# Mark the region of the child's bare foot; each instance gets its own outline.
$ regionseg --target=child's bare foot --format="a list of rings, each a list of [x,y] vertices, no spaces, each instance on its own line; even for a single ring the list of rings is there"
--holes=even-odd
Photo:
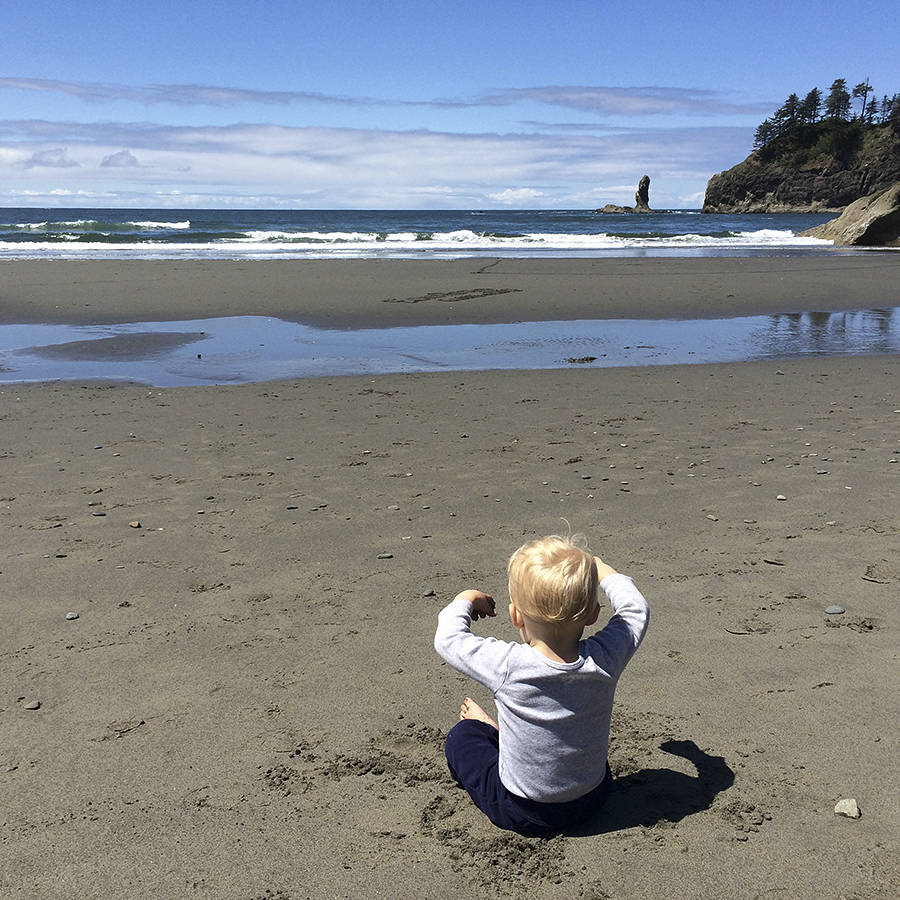
[[[460,720],[468,719],[485,722],[495,728],[499,728],[497,722],[487,714],[483,708],[470,697],[466,697],[463,702],[460,708]]]

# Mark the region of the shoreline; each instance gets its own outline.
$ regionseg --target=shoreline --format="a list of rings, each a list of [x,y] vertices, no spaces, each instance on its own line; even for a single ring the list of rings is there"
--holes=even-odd
[[[0,323],[104,324],[198,319],[221,316],[264,315],[324,328],[350,329],[441,324],[476,324],[589,319],[723,318],[789,312],[812,312],[900,306],[900,253],[872,253],[849,257],[737,257],[646,259],[513,258],[433,260],[184,261],[10,261],[0,264]]]

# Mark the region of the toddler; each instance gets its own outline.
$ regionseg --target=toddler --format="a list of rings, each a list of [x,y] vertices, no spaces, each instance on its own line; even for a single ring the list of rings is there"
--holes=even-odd
[[[468,696],[460,708],[460,720],[447,735],[445,751],[451,775],[495,825],[526,835],[549,835],[571,828],[591,816],[607,796],[612,780],[607,760],[614,691],[622,671],[644,637],[649,616],[647,603],[632,581],[564,537],[552,536],[526,543],[515,552],[508,563],[510,620],[521,636],[521,643],[478,637],[470,632],[471,621],[496,614],[492,596],[477,590],[464,590],[440,612],[434,644],[437,651],[452,667],[485,685],[493,694],[497,709],[497,722]],[[614,613],[604,628],[582,641],[583,630],[598,620],[600,588],[606,594]]]

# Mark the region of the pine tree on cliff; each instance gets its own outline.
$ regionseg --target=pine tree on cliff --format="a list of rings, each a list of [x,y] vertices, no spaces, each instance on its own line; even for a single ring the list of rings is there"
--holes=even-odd
[[[894,94],[891,103],[891,108],[888,120],[887,120],[895,134],[900,136],[900,94]]]
[[[871,90],[868,77],[865,82],[857,84],[853,89],[852,95],[854,99],[861,99],[862,103],[859,117],[861,121],[867,121],[867,99],[868,95]],[[874,106],[874,97],[873,104]]]
[[[799,117],[804,124],[813,124],[818,121],[821,113],[822,106],[821,93],[818,88],[813,88],[806,96],[800,105],[798,112]]]
[[[825,101],[825,116],[830,119],[837,120],[848,120],[851,112],[851,97],[847,90],[847,83],[845,79],[836,79],[831,86],[830,92]]]

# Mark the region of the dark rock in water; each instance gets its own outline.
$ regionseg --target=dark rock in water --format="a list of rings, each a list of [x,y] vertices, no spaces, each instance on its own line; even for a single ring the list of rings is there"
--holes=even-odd
[[[650,179],[648,175],[644,175],[640,180],[635,196],[635,203],[634,212],[651,212],[649,205],[649,189]]]
[[[900,181],[884,192],[863,197],[847,206],[840,216],[814,228],[804,231],[801,235],[831,240],[837,245],[866,246],[900,246]]]
[[[598,358],[594,356],[586,356],[582,357],[572,357],[568,358],[568,363],[579,364],[584,364],[589,363],[594,361]]]
[[[649,206],[649,191],[650,177],[645,174],[640,180],[635,195],[635,206],[631,207],[608,204],[601,208],[596,209],[594,213],[607,214],[620,214],[649,213],[654,211]]]

